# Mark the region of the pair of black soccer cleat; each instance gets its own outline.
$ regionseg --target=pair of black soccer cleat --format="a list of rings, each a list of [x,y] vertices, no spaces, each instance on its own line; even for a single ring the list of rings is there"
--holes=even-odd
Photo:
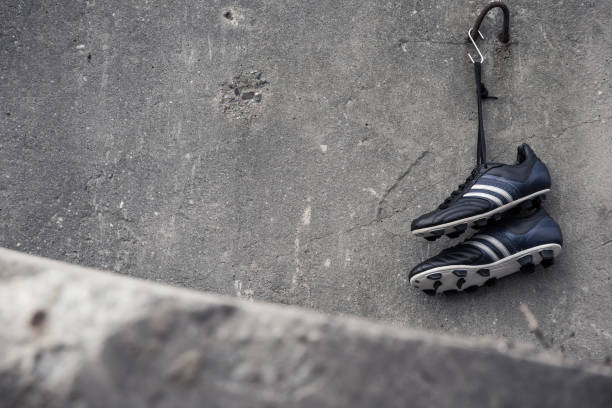
[[[461,291],[472,291],[485,284],[490,285],[500,278],[521,270],[531,272],[538,263],[548,268],[561,251],[563,240],[559,226],[540,205],[541,200],[551,187],[551,180],[547,168],[526,143],[518,148],[517,160],[515,164],[484,163],[478,164],[469,177],[435,210],[419,217],[412,222],[411,229],[413,234],[432,241],[444,235],[454,238],[465,232],[469,227],[479,230],[475,235],[458,245],[448,248],[413,268],[409,275],[410,284],[430,295],[440,293],[451,294]]]

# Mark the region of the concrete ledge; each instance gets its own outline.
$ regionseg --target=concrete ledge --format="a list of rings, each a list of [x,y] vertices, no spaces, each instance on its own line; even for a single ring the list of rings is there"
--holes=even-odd
[[[0,255],[0,407],[66,406],[71,407],[266,407],[283,406],[306,407],[458,407],[499,407],[503,406],[540,407],[610,406],[612,399],[612,373],[604,368],[579,366],[563,360],[560,355],[537,352],[531,346],[515,345],[491,339],[456,338],[394,328],[358,319],[322,315],[294,308],[246,302],[164,286],[56,262],[2,249]]]

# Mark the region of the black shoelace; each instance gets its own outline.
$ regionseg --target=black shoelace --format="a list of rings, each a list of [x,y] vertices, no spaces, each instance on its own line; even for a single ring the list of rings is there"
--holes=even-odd
[[[446,198],[442,204],[440,204],[439,208],[442,209],[448,208],[449,204],[453,201],[453,199],[461,194],[464,190],[479,174],[481,169],[481,165],[477,165],[472,171],[470,175],[466,178],[465,182],[460,184],[456,190],[451,193],[449,197]]]
[[[468,177],[464,183],[460,184],[456,190],[452,192],[450,196],[444,200],[444,201],[439,207],[441,210],[447,208],[454,198],[460,195],[480,173],[481,169],[487,167],[486,158],[486,147],[484,127],[483,121],[482,102],[483,99],[497,99],[497,97],[489,96],[486,88],[482,82],[481,63],[477,61],[473,63],[475,72],[478,118],[477,150],[476,157],[476,166]]]
[[[476,92],[477,97],[478,119],[477,151],[477,166],[483,165],[486,166],[486,147],[484,127],[483,121],[482,102],[483,99],[497,99],[497,97],[491,96],[488,95],[488,91],[482,82],[481,62],[477,61],[473,63],[475,72]]]

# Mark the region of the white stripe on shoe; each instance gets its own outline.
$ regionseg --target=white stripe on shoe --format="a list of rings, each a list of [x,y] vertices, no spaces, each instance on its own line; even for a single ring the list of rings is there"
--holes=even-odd
[[[492,236],[484,234],[479,234],[471,238],[473,238],[482,239],[487,241],[500,251],[503,255],[505,257],[510,256],[510,253],[506,247],[499,240]]]
[[[511,195],[505,190],[499,187],[482,184],[476,184],[471,187],[471,189],[473,189],[486,190],[494,192],[501,195],[508,200],[508,202],[512,201],[513,199]]]
[[[480,242],[468,240],[463,243],[464,244],[471,245],[480,249],[490,256],[493,261],[495,261],[499,260],[499,258],[489,247],[484,244]]]
[[[503,202],[497,197],[490,194],[478,192],[470,192],[465,194],[464,193],[463,197],[478,197],[488,199],[492,201],[498,205],[499,206],[503,205]]]

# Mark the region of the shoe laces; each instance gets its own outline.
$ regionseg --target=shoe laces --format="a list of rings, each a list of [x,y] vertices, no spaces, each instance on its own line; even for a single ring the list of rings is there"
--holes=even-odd
[[[452,192],[450,196],[444,200],[443,204],[440,204],[439,209],[446,209],[455,198],[463,193],[465,189],[480,173],[482,168],[487,168],[486,155],[486,147],[482,108],[482,99],[497,99],[497,97],[491,96],[489,95],[488,91],[482,82],[481,67],[481,61],[474,62],[477,100],[478,116],[477,151],[476,154],[476,166],[468,177],[464,183],[460,184],[456,190]]]
[[[456,197],[463,193],[466,187],[479,175],[482,168],[487,166],[485,164],[481,165],[479,164],[473,169],[471,173],[466,179],[464,183],[459,184],[458,188],[451,193],[450,196],[445,199],[441,205],[440,203],[439,209],[446,209],[455,198]]]

